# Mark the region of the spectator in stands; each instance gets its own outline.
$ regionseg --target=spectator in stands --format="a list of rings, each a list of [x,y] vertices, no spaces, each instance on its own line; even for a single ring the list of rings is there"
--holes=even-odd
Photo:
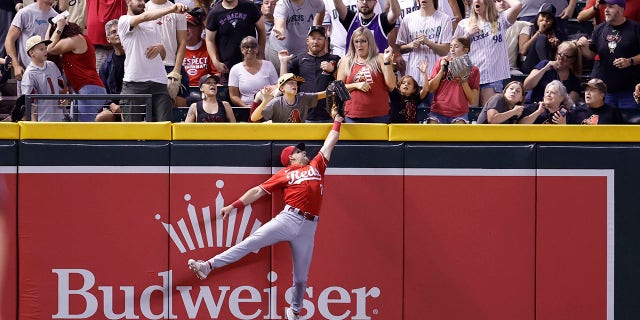
[[[391,48],[387,47],[383,53],[379,53],[372,31],[365,27],[357,27],[350,39],[347,54],[339,62],[336,79],[343,81],[351,92],[351,99],[345,102],[345,122],[364,122],[389,123],[389,93],[396,85],[396,79],[392,65],[393,53]]]
[[[321,25],[324,17],[324,13],[325,9],[322,0],[283,0],[276,3],[274,14],[274,26],[268,40],[268,46],[265,53],[267,59],[276,67],[276,71],[280,69],[279,52],[283,50],[287,50],[289,54],[297,55],[307,51],[305,40],[310,27],[314,25]]]
[[[43,40],[39,35],[35,35],[26,40],[24,47],[30,58],[30,62],[25,71],[21,84],[21,90],[26,94],[62,94],[67,93],[67,89],[64,83],[61,72],[53,62],[47,60],[47,45],[51,42],[48,40]],[[67,117],[64,107],[57,100],[51,99],[40,99],[32,102],[31,113],[31,120],[41,122],[56,122],[65,121]]]
[[[68,23],[67,19],[63,18],[58,20],[56,24],[51,24],[45,39],[52,41],[47,48],[48,53],[52,55],[60,55],[62,60],[62,67],[66,78],[70,87],[74,92],[82,95],[91,94],[105,94],[107,93],[104,85],[96,71],[95,60],[95,53],[93,45],[86,35],[82,34],[81,27],[74,23]],[[86,99],[77,99],[77,121],[82,122],[94,122],[98,113],[102,110],[105,100],[101,99],[88,100]]]
[[[12,66],[16,79],[20,81],[23,75],[25,66],[29,66],[30,59],[25,48],[17,48],[16,45],[20,46],[26,43],[27,39],[37,34],[44,39],[48,26],[48,19],[59,15],[52,7],[54,0],[41,0],[26,6],[18,11],[13,20],[10,27],[5,40],[5,48],[8,56],[12,57]]]
[[[407,14],[403,19],[400,25],[396,42],[399,46],[400,53],[408,53],[406,74],[411,76],[419,83],[423,83],[422,75],[418,67],[424,60],[430,68],[427,73],[430,75],[439,58],[448,54],[453,31],[451,22],[451,18],[437,9],[437,0],[420,1],[420,9]]]
[[[526,106],[521,117],[518,122],[522,124],[566,124],[566,118],[567,112],[573,108],[574,104],[565,87],[559,80],[554,80],[546,85],[543,101],[531,104]]]
[[[524,0],[522,3],[522,9],[518,16],[518,20],[529,21],[527,22],[535,23],[539,9],[544,3],[552,5],[556,8],[556,17],[557,29],[566,33],[567,20],[573,18],[577,0]]]
[[[347,31],[346,38],[346,43],[351,44],[351,39],[356,30],[361,26],[369,29],[374,36],[374,41],[379,51],[383,52],[389,45],[388,35],[393,31],[397,20],[400,15],[400,7],[397,0],[389,0],[390,6],[390,11],[379,14],[374,13],[374,8],[378,0],[359,0],[357,3],[358,12],[351,10],[340,0],[333,0],[334,4],[339,16],[340,21]],[[395,45],[396,41],[391,42]]]
[[[459,37],[452,40],[450,47],[450,56],[439,58],[436,66],[432,71],[429,82],[429,92],[435,92],[434,100],[426,123],[457,124],[464,124],[469,123],[469,106],[477,106],[479,101],[480,75],[478,67],[472,65],[466,78],[453,74],[449,67],[450,62],[456,59],[461,59],[469,53],[471,45],[469,39],[464,37]]]
[[[624,17],[625,0],[602,0],[606,2],[605,17],[605,22],[595,27],[590,40],[582,36],[577,42],[583,57],[592,60],[597,53],[600,60],[595,62],[592,72],[591,77],[601,79],[607,84],[608,90],[605,99],[606,103],[623,108],[635,108],[640,107],[634,100],[632,94],[636,83],[640,82],[640,24]]]
[[[274,98],[270,91],[264,91],[263,101],[251,115],[251,121],[257,121],[261,119],[275,123],[301,123],[305,122],[309,109],[317,107],[317,101],[326,98],[326,91],[322,91],[315,93],[306,93],[297,91],[300,83],[306,80],[291,73],[286,73],[278,78],[278,90],[283,94]]]
[[[162,61],[165,53],[159,28],[154,20],[167,14],[185,12],[187,8],[182,4],[177,4],[161,9],[145,11],[145,5],[143,0],[127,0],[128,10],[127,15],[120,17],[118,25],[118,35],[126,52],[125,71],[122,94],[152,94],[152,104],[151,109],[152,117],[151,121],[172,121],[172,102],[167,89],[167,74]],[[145,117],[146,112],[145,101],[140,99],[127,99],[122,105],[125,121],[142,121]]]
[[[221,83],[226,86],[229,75],[229,70],[235,65],[242,62],[241,41],[248,36],[257,36],[258,46],[256,54],[259,59],[264,58],[264,54],[266,39],[265,26],[260,12],[256,6],[251,2],[246,0],[222,0],[213,6],[209,12],[206,22],[206,43],[208,52],[216,69],[221,74]]]
[[[530,36],[528,30],[532,23],[525,21],[516,21],[506,30],[506,37],[510,69],[511,75],[518,76],[524,75],[521,70],[520,72],[522,59],[519,51],[520,43],[526,41]],[[499,14],[509,8],[509,4],[503,0],[496,0],[494,1]]]
[[[1,2],[0,3],[0,39],[4,39],[6,38],[13,19],[14,15],[19,9],[23,4],[17,0],[6,0]],[[0,41],[0,57],[5,57],[6,54],[4,41]]]
[[[594,78],[582,85],[585,87],[584,99],[586,103],[569,111],[567,115],[567,124],[588,124],[592,125],[605,124],[625,124],[624,120],[620,111],[617,107],[606,104],[604,100],[607,89],[606,85],[601,79]]]
[[[217,75],[203,75],[199,81],[199,87],[202,93],[203,99],[190,105],[185,121],[186,122],[199,122],[203,123],[212,122],[237,122],[230,104],[226,101],[222,101],[217,98],[217,94],[219,79]]]
[[[267,60],[258,59],[258,40],[252,36],[248,36],[243,39],[240,44],[243,60],[232,67],[229,74],[229,83],[228,81],[230,99],[232,104],[237,107],[250,107],[253,101],[254,95],[262,88],[268,85],[272,85],[277,83],[278,77],[277,71],[271,62]]]
[[[279,56],[281,61],[280,74],[292,73],[300,76],[307,81],[299,83],[299,91],[309,93],[313,92],[324,91],[331,82],[335,80],[335,73],[340,57],[327,53],[326,29],[321,26],[313,26],[309,28],[308,35],[306,39],[307,48],[307,52],[302,53],[294,56],[287,54],[287,51],[281,51]],[[326,100],[323,99],[318,102],[318,107],[310,109],[305,122],[332,122],[333,120],[326,109]]]
[[[556,55],[558,46],[561,42],[566,40],[565,34],[556,28],[555,7],[546,3],[541,6],[536,19],[533,25],[530,29],[529,38],[523,37],[520,47],[520,54],[525,57],[522,67],[523,73],[530,73],[533,68],[542,60],[547,60]]]
[[[601,0],[588,0],[585,7],[581,10],[576,19],[581,23],[583,23],[593,19],[593,24],[597,25],[605,21],[605,16],[604,11],[606,7],[606,3],[603,4]],[[640,23],[640,1],[634,0],[630,0],[625,3],[624,17],[630,19]]]
[[[99,75],[105,87],[108,94],[120,94],[122,90],[123,81],[125,70],[125,52],[118,35],[118,19],[113,19],[105,24],[105,29],[107,42],[113,46],[114,50],[105,60],[99,69]],[[96,122],[110,121],[118,121],[122,120],[121,108],[119,99],[113,99],[96,118]]]
[[[511,81],[506,85],[501,94],[495,95],[491,98],[483,108],[477,119],[477,124],[513,124],[517,123],[524,110],[524,87],[522,83],[518,81]]]
[[[86,4],[87,35],[93,44],[96,52],[96,65],[97,67],[101,66],[105,59],[110,55],[113,50],[113,48],[108,42],[104,34],[104,27],[108,21],[119,18],[127,13],[127,7],[126,0],[89,0]]]
[[[389,123],[416,123],[416,116],[417,108],[421,101],[426,97],[429,88],[428,75],[428,65],[426,61],[423,61],[418,67],[421,74],[422,74],[423,84],[421,88],[413,77],[408,75],[403,76],[399,79],[396,87],[390,93],[390,118]]]
[[[558,46],[558,52],[556,55],[556,60],[549,61],[544,59],[538,63],[524,81],[524,87],[528,92],[526,96],[525,102],[528,103],[538,102],[543,98],[546,85],[553,80],[560,80],[567,89],[573,101],[579,101],[580,97],[580,80],[582,73],[582,59],[575,41],[565,41]]]
[[[265,26],[266,38],[269,39],[271,31],[274,26],[274,12],[277,0],[263,0],[261,6],[261,12],[262,16]]]
[[[192,11],[191,13],[186,14],[187,26],[187,31],[186,50],[183,65],[188,75],[191,95],[197,94],[198,98],[201,94],[199,86],[199,81],[203,76],[217,73],[215,67],[208,54],[206,46],[202,37],[202,32],[204,28],[203,20],[205,16]]]
[[[492,0],[472,0],[472,9],[469,18],[463,19],[458,25],[453,37],[468,37],[471,41],[471,49],[469,55],[472,62],[480,70],[480,105],[484,105],[492,96],[500,92],[503,88],[502,80],[510,78],[510,73],[506,34],[507,28],[515,22],[522,5],[519,0],[506,0],[510,7],[499,14]]]
[[[346,54],[346,45],[347,31],[340,21],[340,16],[334,4],[333,0],[324,0],[325,9],[326,9],[323,25],[327,30],[327,34],[330,44],[329,52],[330,52],[341,57]],[[358,7],[358,0],[342,0],[342,3],[346,6],[348,10],[356,11]],[[369,4],[373,10],[373,14],[380,14],[382,10],[379,2],[375,1],[373,5]]]
[[[169,92],[175,107],[182,107],[186,106],[186,97],[188,97],[189,78],[183,66],[182,67],[186,48],[187,26],[185,14],[181,13],[172,13],[159,17],[155,21],[159,26],[165,51],[163,62],[167,73]],[[146,3],[146,10],[155,10],[169,8],[175,5],[167,0],[151,0]]]

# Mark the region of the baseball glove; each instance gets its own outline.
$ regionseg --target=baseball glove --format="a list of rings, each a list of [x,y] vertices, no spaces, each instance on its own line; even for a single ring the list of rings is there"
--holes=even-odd
[[[329,84],[326,90],[326,105],[327,111],[333,119],[337,115],[344,117],[344,102],[351,99],[350,94],[343,81],[339,80],[335,80]]]
[[[449,62],[448,67],[448,74],[447,76],[448,80],[458,79],[467,80],[471,73],[473,65],[468,55],[466,54],[459,57],[453,59]]]
[[[171,99],[175,99],[177,96],[181,88],[183,87],[181,83],[182,78],[181,74],[178,73],[174,71],[172,71],[167,75],[168,79],[167,88]]]

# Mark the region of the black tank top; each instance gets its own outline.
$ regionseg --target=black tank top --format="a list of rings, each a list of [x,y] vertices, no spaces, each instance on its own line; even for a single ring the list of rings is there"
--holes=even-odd
[[[210,114],[206,112],[203,108],[203,101],[201,100],[196,103],[197,111],[197,117],[196,121],[205,123],[210,122],[229,122],[228,117],[227,119],[225,108],[221,100],[217,99],[218,108],[218,112],[214,114]]]

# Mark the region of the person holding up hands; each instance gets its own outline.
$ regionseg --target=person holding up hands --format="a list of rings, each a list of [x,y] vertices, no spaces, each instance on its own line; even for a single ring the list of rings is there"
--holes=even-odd
[[[449,68],[451,62],[455,59],[463,59],[466,54],[468,54],[471,46],[469,39],[464,37],[459,37],[452,40],[450,46],[450,55],[439,59],[436,66],[433,70],[429,82],[429,92],[435,92],[434,99],[429,115],[427,119],[427,123],[457,124],[465,124],[469,122],[468,114],[469,112],[469,106],[477,106],[479,98],[480,78],[480,74],[479,69],[475,65],[470,67],[462,77]]]
[[[378,123],[389,123],[389,93],[396,85],[396,79],[392,66],[393,52],[389,46],[383,53],[379,53],[373,34],[367,27],[359,27],[354,31],[349,43],[349,48],[346,55],[339,61],[336,80],[342,80],[351,92],[351,99],[345,102],[345,122]]]

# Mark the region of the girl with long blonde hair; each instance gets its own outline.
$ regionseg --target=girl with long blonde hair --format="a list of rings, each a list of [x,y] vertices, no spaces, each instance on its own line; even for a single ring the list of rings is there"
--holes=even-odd
[[[346,55],[339,61],[336,80],[342,80],[351,93],[351,100],[345,101],[345,122],[368,122],[387,123],[389,119],[389,92],[396,87],[396,79],[392,65],[393,53],[390,46],[383,53],[379,53],[372,32],[364,27],[359,27],[353,32]]]
[[[510,78],[510,70],[507,46],[506,31],[516,20],[517,16],[523,6],[519,0],[504,0],[509,4],[509,8],[499,13],[493,0],[471,0],[470,17],[459,22],[453,37],[468,37],[471,41],[471,48],[469,56],[473,64],[477,66],[480,72],[480,105],[484,105],[492,96],[501,92],[503,88],[502,80]]]

